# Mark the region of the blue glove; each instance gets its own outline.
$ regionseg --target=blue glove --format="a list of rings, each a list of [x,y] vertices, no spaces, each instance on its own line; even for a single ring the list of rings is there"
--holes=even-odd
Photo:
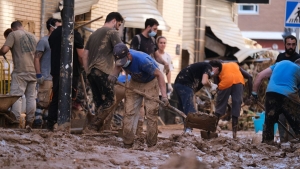
[[[37,82],[39,84],[43,84],[44,80],[44,76],[43,78],[42,74],[36,74]]]
[[[256,102],[258,100],[258,96],[257,93],[252,91],[251,94],[251,95],[254,99]]]

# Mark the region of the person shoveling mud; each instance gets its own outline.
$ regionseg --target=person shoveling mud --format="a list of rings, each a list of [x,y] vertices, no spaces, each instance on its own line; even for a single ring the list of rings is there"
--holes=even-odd
[[[179,110],[183,111],[187,116],[184,131],[185,133],[190,134],[192,131],[192,127],[194,127],[199,128],[196,126],[201,124],[200,129],[203,123],[197,121],[197,117],[192,114],[194,114],[198,113],[194,105],[194,93],[201,89],[203,86],[207,87],[212,90],[216,90],[217,86],[209,81],[209,79],[213,76],[218,74],[222,67],[221,63],[219,61],[219,64],[213,66],[208,63],[202,62],[198,62],[200,63],[195,63],[190,65],[184,69],[180,71],[180,72],[177,76],[175,81],[174,88],[177,95],[179,104],[178,106]],[[197,124],[193,125],[189,122],[194,122],[194,118],[196,123]],[[213,121],[215,121],[214,118]],[[209,119],[208,117],[207,120]],[[208,125],[203,125],[206,126]]]
[[[150,56],[145,53],[136,51],[132,49],[128,50],[127,45],[120,43],[114,46],[113,52],[116,62],[113,73],[109,76],[108,80],[112,83],[115,83],[118,75],[122,68],[127,73],[131,75],[131,78],[129,82],[129,87],[142,91],[146,94],[151,96],[154,98],[159,98],[159,89],[161,90],[162,96],[162,100],[166,107],[169,103],[167,98],[165,82],[163,74],[159,70],[157,65],[154,60]],[[125,106],[125,114],[123,120],[123,142],[126,147],[132,147],[137,126],[140,112],[140,108],[142,103],[143,97],[146,109],[147,125],[146,142],[149,147],[156,145],[158,132],[157,129],[157,122],[158,108],[159,104],[130,90],[126,90],[125,93],[126,97]]]
[[[244,78],[248,78],[249,95],[249,99],[252,88],[252,76],[250,75],[235,63],[222,63],[217,60],[213,60],[208,63],[196,63],[189,66],[181,71],[177,77],[174,85],[175,91],[179,97],[180,109],[188,114],[185,125],[185,132],[189,132],[191,127],[207,130],[201,132],[203,136],[209,138],[218,136],[215,132],[216,126],[221,116],[225,114],[226,110],[227,103],[230,95],[232,97],[232,101],[233,105],[232,110],[232,122],[233,138],[236,138],[236,136],[238,125],[238,119],[240,112],[242,102],[243,86],[245,83]],[[208,117],[203,114],[197,115],[194,106],[193,102],[193,98],[194,92],[199,90],[204,86],[210,87],[214,91],[218,86],[217,97],[216,111],[213,117]],[[213,76],[215,80],[218,85],[211,84],[208,79]]]
[[[257,91],[262,79],[271,77],[266,91],[265,108],[266,117],[265,118],[265,125],[263,131],[263,136],[262,143],[274,144],[274,124],[278,121],[280,113],[283,113],[291,127],[294,131],[297,138],[293,141],[299,141],[300,135],[300,126],[299,128],[300,121],[300,117],[298,112],[300,108],[300,99],[298,93],[299,88],[300,84],[300,59],[297,59],[294,63],[290,61],[282,61],[266,69],[259,73],[255,79],[253,88],[252,95],[258,101]]]

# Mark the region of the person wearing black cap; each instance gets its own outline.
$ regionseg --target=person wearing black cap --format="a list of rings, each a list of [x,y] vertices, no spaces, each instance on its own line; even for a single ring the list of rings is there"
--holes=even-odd
[[[130,87],[142,91],[147,95],[151,96],[154,98],[159,98],[159,88],[162,94],[162,100],[166,107],[169,103],[167,97],[164,77],[157,65],[154,59],[148,54],[131,49],[129,51],[125,44],[121,43],[115,45],[113,50],[113,54],[115,58],[115,65],[113,73],[109,75],[108,79],[111,83],[115,83],[118,75],[122,68],[127,74],[131,75],[131,78],[128,84]],[[147,119],[147,125],[146,142],[149,147],[156,145],[158,132],[157,127],[157,120],[158,110],[159,106],[157,102],[146,98],[130,90],[125,90],[125,114],[123,120],[123,142],[125,147],[131,147],[134,141],[134,138],[137,127],[142,101],[144,98],[144,103],[146,112],[145,112]]]

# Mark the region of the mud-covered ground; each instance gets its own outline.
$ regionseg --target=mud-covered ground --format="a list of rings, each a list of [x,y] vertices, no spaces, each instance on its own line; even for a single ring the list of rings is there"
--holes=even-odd
[[[62,132],[32,131],[28,133],[9,129],[0,129],[0,168],[75,168],[79,169],[88,168],[170,168],[187,168],[191,169],[196,168],[260,168],[299,168],[300,144],[284,144],[280,146],[272,146],[260,143],[261,137],[252,131],[242,131],[238,132],[238,140],[231,139],[231,132],[227,131],[222,131],[218,139],[206,140],[202,140],[200,134],[199,130],[193,130],[194,136],[186,136],[182,135],[182,125],[173,125],[171,126],[160,126],[161,134],[159,134],[159,140],[156,146],[148,148],[143,144],[141,139],[137,139],[133,147],[129,149],[123,148],[122,139],[111,133],[91,135],[75,135]]]

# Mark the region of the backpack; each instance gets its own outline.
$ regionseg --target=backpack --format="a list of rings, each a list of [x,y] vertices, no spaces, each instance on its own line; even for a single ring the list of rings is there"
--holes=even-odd
[[[138,35],[134,35],[138,38],[139,45],[138,43],[138,50],[140,50],[141,39],[140,34],[136,34]],[[151,38],[153,42],[155,46],[156,45],[155,40],[154,36],[153,38],[152,36]]]

